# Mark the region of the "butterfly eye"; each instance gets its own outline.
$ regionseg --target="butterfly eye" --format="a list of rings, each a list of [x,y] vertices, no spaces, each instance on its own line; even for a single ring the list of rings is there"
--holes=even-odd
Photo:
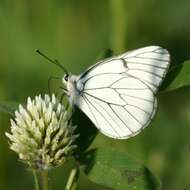
[[[68,74],[65,74],[64,79],[67,83],[69,76]]]

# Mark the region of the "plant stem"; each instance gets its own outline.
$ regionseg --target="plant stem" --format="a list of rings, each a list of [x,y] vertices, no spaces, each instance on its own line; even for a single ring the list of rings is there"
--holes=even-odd
[[[42,184],[43,190],[49,190],[49,175],[47,170],[45,170],[41,172],[42,178]]]
[[[112,21],[111,24],[112,24],[110,40],[111,46],[112,49],[113,47],[114,52],[119,53],[125,50],[126,31],[127,22],[126,18],[126,14],[125,14],[127,10],[126,9],[125,2],[127,1],[123,0],[110,0],[110,8]]]
[[[39,190],[39,185],[37,172],[34,170],[32,170],[33,175],[34,179],[35,187],[36,190]]]
[[[78,168],[75,168],[71,170],[69,178],[67,182],[65,190],[75,190],[77,186],[75,183],[77,182],[77,178],[76,180],[77,176]]]

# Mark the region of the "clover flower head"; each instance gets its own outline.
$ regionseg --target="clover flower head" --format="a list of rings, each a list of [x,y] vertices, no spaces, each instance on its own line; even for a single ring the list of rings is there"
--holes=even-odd
[[[72,155],[73,151],[76,147],[74,143],[78,135],[74,134],[75,129],[76,127],[71,125],[69,121],[71,116],[71,112],[67,111],[63,105],[59,103],[58,99],[54,95],[50,96],[45,94],[44,99],[40,95],[35,97],[35,99],[28,98],[26,108],[19,104],[19,109],[15,113],[15,118],[11,120],[11,133],[6,133],[6,135],[10,141],[10,148],[14,151],[19,154],[19,159],[23,161],[28,164],[31,168],[35,169],[44,170],[49,169],[55,166],[58,166],[62,164]]]

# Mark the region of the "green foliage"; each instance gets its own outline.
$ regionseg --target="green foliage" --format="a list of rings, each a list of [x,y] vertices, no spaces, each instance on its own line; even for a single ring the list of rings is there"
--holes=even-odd
[[[168,73],[164,82],[162,86],[161,91],[166,92],[167,92],[178,89],[184,87],[189,86],[190,84],[190,61],[186,61],[183,63],[179,64],[171,69]]]
[[[155,189],[153,190],[159,189],[159,183],[155,176],[144,166],[138,162],[128,156],[127,154],[118,152],[119,151],[102,148],[97,148],[99,149],[91,150],[84,155],[82,162],[84,165],[83,169],[85,173],[89,179],[98,184],[112,188],[116,190],[133,190],[131,189],[140,190],[150,190]]]
[[[76,133],[80,134],[80,137],[76,139],[76,143],[78,147],[77,148],[75,152],[75,156],[77,160],[80,158],[93,141],[96,136],[98,132],[98,131],[94,126],[90,120],[78,109],[76,107],[76,111],[74,115],[73,120],[74,124],[77,125]],[[85,122],[85,126],[84,124]]]

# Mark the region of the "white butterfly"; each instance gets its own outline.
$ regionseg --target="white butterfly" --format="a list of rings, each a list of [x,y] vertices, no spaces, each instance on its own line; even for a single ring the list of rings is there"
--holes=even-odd
[[[158,90],[158,88],[163,80],[169,67],[170,61],[170,57],[168,51],[158,46],[151,46],[124,53],[124,54],[101,61],[87,69],[85,72],[78,76],[67,74],[63,77],[62,81],[66,86],[66,92],[71,103],[79,107],[91,120],[98,129],[104,134],[110,137],[120,139],[126,139],[136,135],[144,129],[150,122],[154,116],[157,108],[157,100],[155,95]]]

